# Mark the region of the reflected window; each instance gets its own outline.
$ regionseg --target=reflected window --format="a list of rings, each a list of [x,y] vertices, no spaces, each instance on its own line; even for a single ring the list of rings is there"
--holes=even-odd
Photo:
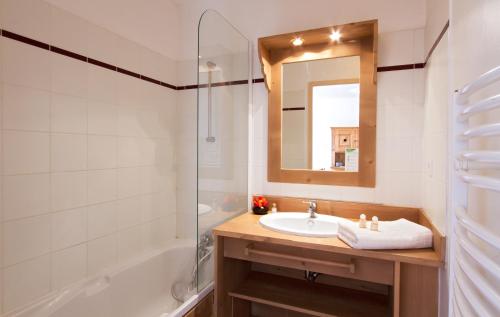
[[[359,82],[356,80],[338,80],[336,81],[316,82],[311,83],[312,115],[312,169],[317,170],[328,170],[358,172],[359,136]]]

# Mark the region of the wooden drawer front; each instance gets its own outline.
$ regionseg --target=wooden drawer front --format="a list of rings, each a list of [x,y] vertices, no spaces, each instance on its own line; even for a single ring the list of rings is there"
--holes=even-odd
[[[376,260],[348,255],[308,249],[293,247],[229,238],[224,238],[224,256],[231,258],[272,265],[297,269],[313,271],[325,274],[360,280],[389,285],[393,285],[394,277],[393,271],[394,267],[392,262],[386,261]]]

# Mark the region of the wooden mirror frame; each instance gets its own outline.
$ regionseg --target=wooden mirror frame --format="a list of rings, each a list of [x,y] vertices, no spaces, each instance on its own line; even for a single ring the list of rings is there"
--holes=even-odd
[[[378,25],[377,20],[366,21],[260,38],[258,42],[259,55],[266,87],[268,91],[268,182],[312,184],[370,187],[375,187],[376,163],[376,147],[377,69],[377,55]],[[282,65],[287,63],[343,57],[360,56],[360,109],[359,132],[359,167],[358,172],[342,172],[301,169],[282,169]],[[338,30],[342,33],[341,43],[335,43],[330,40],[329,36],[333,30]],[[291,41],[299,35],[305,42],[301,47],[293,47]]]

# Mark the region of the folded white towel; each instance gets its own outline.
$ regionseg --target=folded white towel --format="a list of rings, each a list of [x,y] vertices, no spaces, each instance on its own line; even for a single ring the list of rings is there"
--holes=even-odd
[[[370,230],[370,222],[367,223],[367,228],[359,228],[358,223],[350,221],[340,222],[338,232],[338,237],[353,248],[360,249],[404,249],[427,248],[432,247],[432,231],[424,226],[414,223],[405,219],[401,219],[394,221],[378,221],[378,231],[374,231]]]

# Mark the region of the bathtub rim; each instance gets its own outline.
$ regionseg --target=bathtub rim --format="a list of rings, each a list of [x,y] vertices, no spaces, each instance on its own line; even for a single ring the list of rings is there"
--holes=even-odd
[[[161,317],[181,317],[185,315],[187,313],[193,308],[212,291],[214,290],[214,282],[212,281],[203,289],[192,296],[174,311],[165,315],[158,316]]]
[[[118,275],[123,272],[136,266],[144,263],[168,251],[186,248],[193,248],[193,263],[196,263],[196,240],[190,239],[175,239],[163,247],[156,249],[147,251],[143,254],[137,257],[103,270],[93,275],[80,280],[62,288],[52,291],[20,307],[0,315],[0,317],[20,317],[25,314],[34,313],[38,310],[42,313],[39,317],[50,317],[51,314],[59,310],[63,305],[59,304],[62,300],[64,305],[81,294],[84,293],[98,282],[108,279],[112,281],[113,277]],[[192,298],[197,296],[200,292],[192,296],[171,313],[175,312],[187,302],[192,300]],[[43,309],[50,310],[44,313]]]

